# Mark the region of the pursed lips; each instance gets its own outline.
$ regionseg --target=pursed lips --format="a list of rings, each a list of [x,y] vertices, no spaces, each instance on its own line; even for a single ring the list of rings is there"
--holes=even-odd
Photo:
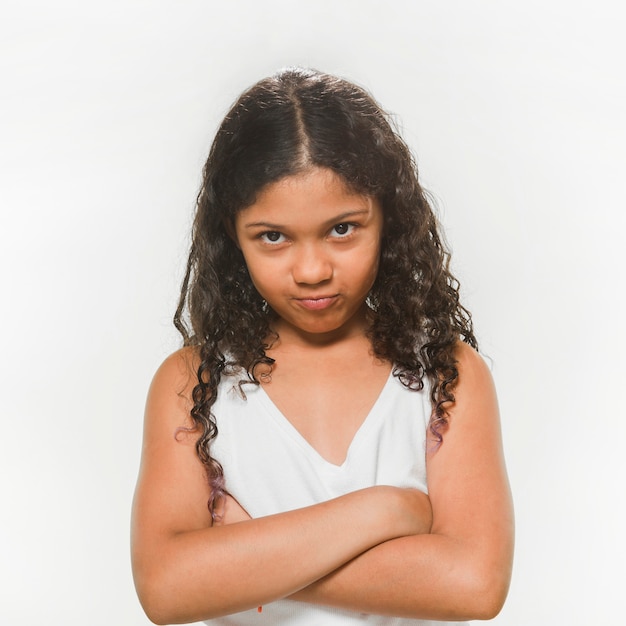
[[[328,295],[311,297],[297,298],[299,297],[293,298],[296,302],[305,308],[312,310],[321,310],[326,308],[330,306],[339,297],[337,293],[332,295]]]

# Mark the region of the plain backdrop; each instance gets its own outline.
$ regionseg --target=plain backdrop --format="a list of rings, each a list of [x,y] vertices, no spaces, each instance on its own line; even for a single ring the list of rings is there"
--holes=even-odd
[[[141,626],[148,624],[135,596],[129,562],[129,513],[140,453],[143,403],[155,367],[181,343],[171,324],[188,244],[188,232],[204,159],[218,123],[235,97],[254,81],[286,65],[311,66],[344,76],[366,86],[395,117],[417,157],[423,183],[434,197],[453,252],[453,265],[499,389],[506,454],[517,514],[517,555],[508,603],[494,623],[511,626],[623,624],[624,547],[625,412],[622,404],[624,339],[625,123],[624,20],[617,2],[343,0],[231,2],[131,0],[100,3],[62,0],[0,3],[0,278],[1,284],[0,623],[12,626],[40,624]]]

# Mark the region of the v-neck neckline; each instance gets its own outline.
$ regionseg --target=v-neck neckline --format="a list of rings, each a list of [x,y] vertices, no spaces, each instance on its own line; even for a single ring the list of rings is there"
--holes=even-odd
[[[347,448],[344,461],[338,465],[325,458],[292,423],[282,412],[266,392],[261,384],[257,387],[261,400],[270,415],[282,430],[300,446],[310,458],[314,459],[317,463],[337,471],[343,470],[348,466],[351,455],[359,442],[383,412],[378,410],[393,383],[394,377],[392,368],[376,399],[362,422],[354,434]]]

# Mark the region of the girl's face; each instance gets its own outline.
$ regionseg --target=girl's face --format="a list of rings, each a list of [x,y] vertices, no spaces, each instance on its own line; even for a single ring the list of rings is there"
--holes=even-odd
[[[377,276],[382,228],[382,210],[376,199],[351,192],[338,175],[328,169],[314,168],[297,175],[287,177],[266,187],[258,196],[254,204],[239,212],[235,222],[236,240],[242,252],[255,287],[280,318],[277,329],[289,329],[309,338],[330,339],[351,330],[362,331],[365,327],[365,299]]]

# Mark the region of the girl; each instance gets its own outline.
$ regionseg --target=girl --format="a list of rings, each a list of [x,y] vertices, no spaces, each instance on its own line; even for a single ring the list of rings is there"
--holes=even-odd
[[[239,98],[219,128],[204,170],[188,264],[175,321],[186,347],[169,357],[156,373],[147,402],[142,461],[134,505],[132,551],[135,583],[149,619],[161,624],[207,620],[207,624],[430,624],[438,620],[489,619],[499,612],[507,593],[512,559],[512,509],[502,454],[497,403],[489,372],[478,353],[469,313],[459,303],[458,284],[447,268],[449,260],[408,150],[372,97],[350,82],[314,71],[286,70],[253,86]]]

